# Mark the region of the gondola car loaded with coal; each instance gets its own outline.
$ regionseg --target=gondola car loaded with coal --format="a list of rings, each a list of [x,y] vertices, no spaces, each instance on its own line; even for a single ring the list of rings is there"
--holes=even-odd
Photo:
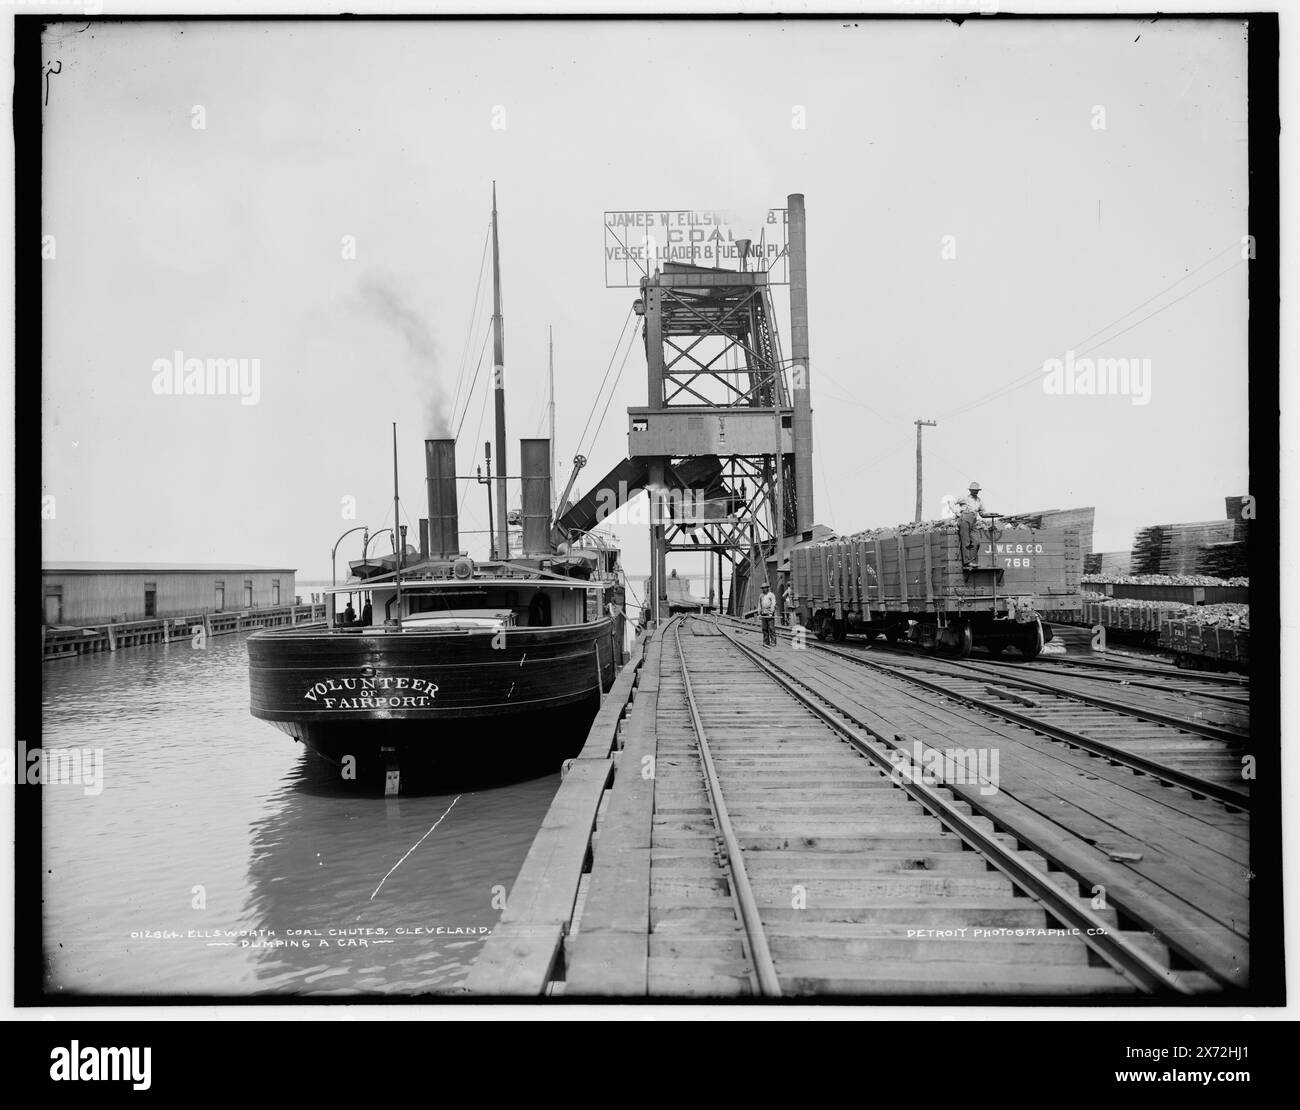
[[[1037,656],[1053,635],[1044,613],[1081,609],[1082,552],[1079,530],[994,522],[977,528],[978,553],[973,565],[964,565],[956,521],[935,521],[867,531],[855,535],[799,545],[790,552],[790,577],[798,618],[819,639],[842,640],[849,635],[915,640],[927,649],[961,657],[980,646],[995,654],[1011,647],[1028,659]]]

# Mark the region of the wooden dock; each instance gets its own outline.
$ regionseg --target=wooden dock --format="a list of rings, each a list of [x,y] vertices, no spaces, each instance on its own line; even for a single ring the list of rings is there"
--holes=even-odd
[[[308,624],[326,620],[325,604],[308,604],[219,612],[204,612],[101,625],[52,628],[42,626],[42,661],[51,661],[134,647],[193,640],[201,631],[203,636],[218,636],[264,628]]]
[[[735,998],[748,996],[983,997],[1177,996],[1230,993],[1247,979],[1246,823],[1239,812],[1043,736],[919,694],[900,679],[871,675],[827,651],[761,647],[758,635],[730,621],[677,618],[639,642],[579,756],[573,761],[513,888],[499,926],[487,942],[465,985],[471,993],[525,997]],[[995,777],[928,785],[913,755],[952,747],[998,751],[1002,761]]]

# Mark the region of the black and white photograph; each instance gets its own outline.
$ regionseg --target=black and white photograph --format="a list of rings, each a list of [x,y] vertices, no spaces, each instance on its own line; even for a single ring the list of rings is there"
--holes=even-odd
[[[0,764],[15,806],[14,992],[19,1011],[218,1009],[416,1007],[543,1019],[580,1005],[617,1020],[665,1013],[890,1016],[1203,1016],[1286,1007],[1282,722],[1280,512],[1279,121],[1277,12],[998,11],[996,5],[897,4],[875,13],[654,13],[614,7],[494,18],[484,9],[334,13],[119,11],[99,3],[14,13],[15,237],[14,731]],[[1153,1034],[1113,1065],[1249,1084],[1249,1058],[1162,1058]],[[75,1043],[51,1062],[51,1080],[108,1078],[109,1059]],[[29,554],[40,536],[40,615]]]

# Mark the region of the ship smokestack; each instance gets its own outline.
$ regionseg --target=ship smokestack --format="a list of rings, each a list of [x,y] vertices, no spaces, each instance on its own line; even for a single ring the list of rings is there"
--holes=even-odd
[[[787,198],[791,329],[791,352],[794,378],[793,387],[794,398],[792,428],[792,444],[795,457],[796,528],[800,535],[810,530],[814,522],[812,465],[813,439],[810,382],[807,286],[806,233],[806,214],[803,194],[791,194]]]
[[[460,553],[458,530],[458,509],[456,496],[455,451],[455,439],[432,439],[425,441],[428,518],[428,557],[432,559],[455,559]]]
[[[521,464],[523,551],[526,556],[541,556],[551,554],[551,506],[550,439],[521,439]]]

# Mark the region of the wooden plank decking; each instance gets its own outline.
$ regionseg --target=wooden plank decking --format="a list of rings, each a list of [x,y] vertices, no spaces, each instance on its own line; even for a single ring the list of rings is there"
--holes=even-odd
[[[782,990],[791,994],[1061,996],[1130,993],[1135,985],[1090,954],[1076,937],[1012,935],[1015,929],[1052,930],[1054,919],[828,726],[706,622],[687,621],[679,638]],[[671,625],[644,640],[600,711],[582,752],[573,762],[509,897],[508,906],[466,981],[470,993],[539,997],[730,997],[754,994],[759,982],[707,788]],[[1204,972],[1182,973],[1195,990],[1246,986],[1249,922],[1247,827],[1241,814],[958,704],[944,704],[818,651],[794,652],[783,642],[769,658],[877,736],[934,746],[997,747],[1000,789],[990,794],[977,783],[948,786],[959,808],[1078,903],[1091,904],[1111,930],[1150,929],[1124,935],[1162,962],[1173,952]],[[924,937],[917,930],[977,928],[1010,930],[975,947],[960,939]]]

